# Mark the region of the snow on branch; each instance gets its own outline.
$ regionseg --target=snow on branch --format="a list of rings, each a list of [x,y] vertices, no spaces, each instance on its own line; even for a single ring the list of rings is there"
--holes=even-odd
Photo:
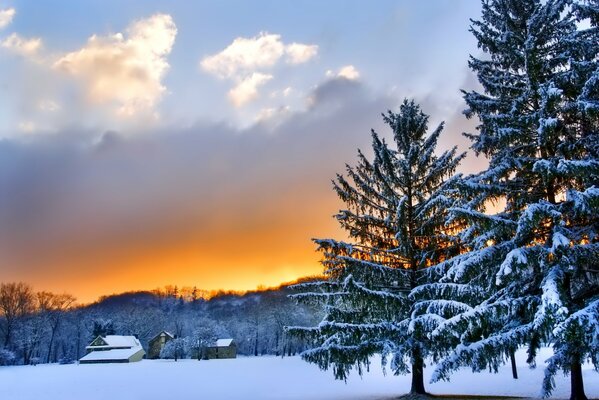
[[[496,285],[502,285],[502,278],[512,273],[512,267],[518,264],[526,265],[528,261],[527,256],[527,249],[523,248],[516,248],[509,252],[500,266],[499,270],[496,275]]]

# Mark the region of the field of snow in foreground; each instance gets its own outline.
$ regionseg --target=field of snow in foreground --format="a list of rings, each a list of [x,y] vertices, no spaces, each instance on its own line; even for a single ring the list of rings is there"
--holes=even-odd
[[[146,360],[130,364],[52,365],[0,367],[0,399],[13,400],[32,400],[109,399],[113,400],[192,399],[240,399],[244,400],[263,399],[317,399],[321,400],[372,399],[388,398],[409,391],[410,376],[383,375],[377,359],[370,371],[361,378],[354,373],[346,383],[334,380],[331,371],[324,372],[296,357],[281,358],[275,357],[242,358],[237,359],[201,361],[191,360]],[[531,371],[524,362],[525,352],[518,352],[518,359],[520,380],[512,380],[510,366],[506,366],[497,374],[484,373],[473,374],[467,369],[454,374],[451,383],[444,382],[426,386],[430,392],[438,394],[470,394],[538,397],[543,374],[542,361],[550,355],[550,351],[546,350],[539,357],[539,368]],[[583,368],[586,391],[588,398],[599,398],[599,373],[595,372],[589,364]],[[557,377],[557,387],[553,398],[569,398],[569,377]]]

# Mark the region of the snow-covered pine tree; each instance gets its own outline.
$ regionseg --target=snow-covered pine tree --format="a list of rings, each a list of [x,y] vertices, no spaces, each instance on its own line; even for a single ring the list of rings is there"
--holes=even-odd
[[[548,362],[542,394],[549,395],[553,388],[553,376],[559,370],[571,373],[571,399],[585,400],[580,363],[589,359],[598,367],[599,343],[599,211],[598,71],[597,1],[551,0],[484,0],[481,21],[472,21],[471,30],[486,54],[484,59],[471,58],[469,64],[484,88],[484,94],[475,91],[463,93],[468,106],[466,116],[480,118],[478,133],[470,135],[475,152],[489,157],[489,168],[462,182],[464,205],[452,210],[452,219],[467,224],[460,236],[469,251],[435,267],[434,273],[445,272],[443,282],[426,293],[433,297],[456,286],[465,311],[446,319],[431,335],[438,340],[453,338],[454,351],[437,366],[433,379],[445,379],[453,369],[469,364],[474,370],[497,369],[516,346],[527,345],[531,365],[542,342],[553,342],[554,355]],[[591,28],[583,29],[577,21],[591,19]],[[479,305],[474,306],[476,295],[485,297]],[[496,211],[485,210],[494,203]]]
[[[426,275],[421,272],[458,252],[455,240],[445,227],[446,209],[455,203],[451,187],[457,176],[453,176],[455,169],[465,154],[457,155],[455,147],[437,157],[435,150],[443,123],[427,136],[428,118],[414,102],[405,100],[397,113],[389,112],[382,117],[392,131],[395,148],[391,148],[376,132],[372,132],[373,161],[359,150],[357,166],[347,166],[347,176],[338,175],[333,183],[335,191],[347,207],[336,215],[339,224],[348,233],[351,243],[331,239],[315,240],[323,256],[325,281],[298,286],[304,292],[293,296],[304,301],[321,301],[325,308],[325,317],[317,327],[288,327],[290,334],[309,340],[313,347],[302,354],[303,359],[325,369],[332,367],[336,378],[345,380],[351,368],[356,368],[359,374],[368,367],[371,356],[381,352],[384,366],[390,357],[390,368],[396,374],[412,373],[411,393],[425,393],[423,375],[424,361],[432,349],[426,333],[434,328],[437,316],[429,309],[434,306],[436,311],[453,305],[427,302],[415,302],[407,295],[411,290],[426,282]]]

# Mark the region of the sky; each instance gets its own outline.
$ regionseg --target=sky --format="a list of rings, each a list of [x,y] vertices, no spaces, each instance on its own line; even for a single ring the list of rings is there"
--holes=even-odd
[[[396,109],[404,98],[415,99],[431,117],[429,129],[446,121],[438,152],[457,146],[465,152],[469,145],[461,133],[474,131],[476,123],[465,119],[460,90],[476,88],[476,80],[467,67],[468,55],[479,55],[475,40],[468,31],[469,19],[480,17],[479,0],[381,1],[375,5],[361,1],[163,1],[95,0],[28,1],[0,0],[0,282],[26,281],[37,290],[67,291],[86,303],[104,294],[156,288],[167,284],[212,289],[246,290],[277,284],[322,271],[312,238],[344,237],[332,217],[342,205],[331,188],[331,179],[356,159],[357,149],[369,149],[371,128],[386,136],[380,113]],[[485,161],[470,154],[459,169],[464,173],[480,171]]]

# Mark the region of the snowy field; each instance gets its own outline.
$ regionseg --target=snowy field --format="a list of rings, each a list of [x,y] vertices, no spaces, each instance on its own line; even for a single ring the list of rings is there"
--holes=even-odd
[[[245,400],[262,399],[317,399],[321,400],[370,399],[388,399],[408,391],[410,379],[406,376],[383,375],[378,363],[362,378],[356,375],[351,376],[347,383],[334,380],[331,372],[324,372],[296,357],[281,358],[275,357],[244,358],[228,360],[213,360],[207,361],[183,360],[178,362],[162,360],[146,360],[130,364],[51,365],[0,367],[0,399],[13,400],[65,400],[76,399],[97,400],[206,399],[241,399]],[[430,392],[438,394],[495,395],[538,397],[544,369],[529,370],[524,363],[525,353],[519,352],[518,357],[520,380],[511,379],[511,370],[506,366],[497,375],[487,373],[473,374],[466,370],[457,372],[450,383],[444,382],[427,386]],[[599,374],[586,364],[584,374],[587,397],[599,399]],[[554,398],[569,398],[569,378],[559,375]],[[546,350],[538,360],[544,360],[549,354]]]

